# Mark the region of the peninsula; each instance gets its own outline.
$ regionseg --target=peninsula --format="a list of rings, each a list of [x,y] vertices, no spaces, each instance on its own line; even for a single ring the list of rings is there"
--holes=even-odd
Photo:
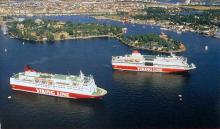
[[[125,37],[126,36],[122,36],[121,41],[127,45],[132,47],[136,49],[147,50],[160,52],[167,53],[174,52],[174,53],[178,52],[182,52],[186,50],[186,48],[182,43],[171,38],[167,35],[163,33],[159,34],[161,35],[154,34],[136,35],[132,35]]]
[[[26,19],[26,20],[10,22],[8,24],[8,32],[12,37],[26,40],[37,41],[37,42],[48,41],[62,40],[71,39],[85,39],[90,38],[109,37],[114,37],[119,36],[123,34],[123,30],[122,27],[115,26],[102,24],[90,23],[78,23],[66,22],[50,20],[34,19]]]
[[[24,19],[19,21],[19,20],[7,23],[8,29],[8,34],[13,37],[18,39],[29,40],[39,42],[54,41],[59,40],[74,39],[78,39],[99,38],[104,37],[115,38],[127,45],[136,49],[148,50],[152,51],[165,52],[180,52],[185,51],[185,46],[181,43],[177,41],[170,38],[170,37],[163,33],[160,35],[153,34],[139,35],[125,35],[127,28],[123,28],[119,26],[115,26],[102,24],[90,23],[77,23],[57,21],[52,20],[34,19]]]

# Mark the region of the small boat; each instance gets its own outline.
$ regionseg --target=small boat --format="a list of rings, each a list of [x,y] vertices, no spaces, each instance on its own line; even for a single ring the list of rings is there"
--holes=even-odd
[[[170,29],[163,27],[159,29],[164,30],[166,31]]]
[[[208,50],[208,46],[206,44],[205,48],[206,52]]]
[[[178,30],[177,33],[178,34],[182,34],[182,32]]]

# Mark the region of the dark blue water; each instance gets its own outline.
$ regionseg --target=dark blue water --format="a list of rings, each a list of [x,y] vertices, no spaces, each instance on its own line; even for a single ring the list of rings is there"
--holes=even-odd
[[[219,95],[220,77],[220,39],[206,37],[193,33],[184,33],[180,35],[167,31],[166,33],[176,39],[186,43],[187,51],[181,54],[188,57],[189,61],[195,63],[198,68],[189,74],[183,75],[155,73],[129,72],[112,71],[110,63],[112,56],[127,54],[131,53],[131,49],[114,39],[104,38],[100,39],[78,40],[70,40],[51,43],[39,44],[32,42],[25,41],[24,46],[21,40],[13,39],[0,34],[0,120],[2,128],[7,129],[30,129],[49,128],[53,129],[78,128],[143,128],[155,127],[158,128],[163,127],[167,128],[171,127],[176,128],[210,127],[220,128],[220,99]],[[16,91],[12,91],[9,87],[9,77],[15,73],[23,71],[24,64],[30,64],[40,71],[45,72],[68,74],[78,74],[80,69],[86,74],[90,74],[94,75],[97,85],[107,90],[108,94],[101,100],[76,100],[52,97]],[[83,22],[94,22],[125,26],[128,28],[128,34],[161,33],[159,27],[155,27],[139,25],[123,24],[107,20],[97,20],[83,16],[74,16],[70,17],[63,16],[59,17],[48,17],[46,18]],[[178,101],[178,94],[182,94],[183,98],[183,102]],[[208,52],[204,50],[206,44],[209,48]],[[150,52],[142,52],[146,55]],[[7,52],[3,52],[6,47]],[[7,98],[12,95],[12,99]]]

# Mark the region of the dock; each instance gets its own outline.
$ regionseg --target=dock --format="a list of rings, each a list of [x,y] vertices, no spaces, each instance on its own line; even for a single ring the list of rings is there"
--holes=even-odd
[[[8,29],[6,23],[7,22],[1,22],[0,25],[1,25],[1,29],[4,35],[7,35],[8,33]]]

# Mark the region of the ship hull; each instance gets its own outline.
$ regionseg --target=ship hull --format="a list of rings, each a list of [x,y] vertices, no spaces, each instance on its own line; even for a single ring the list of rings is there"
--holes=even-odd
[[[65,98],[78,99],[99,99],[103,97],[104,95],[97,96],[91,95],[79,94],[70,92],[66,92],[54,90],[47,89],[41,88],[37,88],[25,86],[12,84],[11,85],[12,90],[21,91],[28,92],[32,93],[45,95],[59,97]]]
[[[175,68],[163,68],[151,66],[152,67],[142,66],[134,66],[118,65],[112,65],[112,68],[116,70],[131,71],[135,71],[150,72],[155,72],[170,73],[182,73],[190,71],[191,69]]]

